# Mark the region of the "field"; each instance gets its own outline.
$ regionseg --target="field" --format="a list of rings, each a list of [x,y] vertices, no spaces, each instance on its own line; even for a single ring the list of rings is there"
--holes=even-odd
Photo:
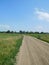
[[[23,36],[19,34],[16,34],[12,33],[14,34],[8,33],[10,34],[6,33],[0,33],[0,65],[13,65],[15,62],[15,57],[17,54],[22,43]]]
[[[21,34],[17,34],[11,33],[13,34],[9,33],[0,33],[0,65],[14,65],[14,64],[16,60],[15,56],[16,56],[19,51],[20,47],[22,43],[23,35]],[[35,34],[29,34],[29,35],[37,38],[41,40],[45,41],[49,43],[49,34],[37,34],[33,33]],[[27,33],[26,37],[28,35]],[[29,39],[30,39],[30,38],[29,37]],[[28,39],[27,38],[27,40],[28,40]],[[36,40],[35,39],[35,41],[36,41]]]
[[[45,41],[49,43],[49,34],[47,33],[48,34],[44,33],[46,34],[30,34],[30,35],[39,39]]]

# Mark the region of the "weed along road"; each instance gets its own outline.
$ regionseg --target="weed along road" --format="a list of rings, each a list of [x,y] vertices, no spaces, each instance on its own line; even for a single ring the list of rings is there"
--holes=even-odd
[[[20,47],[20,52],[18,54],[17,60],[17,64],[15,65],[49,65],[49,44],[43,41],[42,41],[30,36],[24,36],[24,37],[21,48]]]

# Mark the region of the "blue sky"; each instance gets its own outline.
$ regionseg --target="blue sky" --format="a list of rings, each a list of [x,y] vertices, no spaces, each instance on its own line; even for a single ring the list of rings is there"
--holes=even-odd
[[[0,31],[12,30],[15,31],[23,30],[24,32],[24,30],[27,31],[37,31],[41,32],[41,31],[45,32],[49,32],[49,0],[0,0]]]

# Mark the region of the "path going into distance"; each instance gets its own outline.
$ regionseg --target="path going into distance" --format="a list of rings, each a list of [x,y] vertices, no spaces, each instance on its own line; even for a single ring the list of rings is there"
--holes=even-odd
[[[20,52],[18,54],[17,60],[17,64],[15,65],[49,65],[49,44],[43,41],[42,41],[30,36],[24,36],[24,37],[21,48],[20,47]]]

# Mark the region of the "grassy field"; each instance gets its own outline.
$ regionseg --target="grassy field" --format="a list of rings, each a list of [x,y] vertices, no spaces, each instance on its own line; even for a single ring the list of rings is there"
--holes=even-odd
[[[49,34],[30,34],[30,35],[39,39],[45,41],[49,43]]]
[[[10,34],[6,33],[0,33],[0,65],[13,65],[15,62],[15,57],[18,52],[20,47],[22,43],[23,36],[19,34],[12,34],[8,33]]]

